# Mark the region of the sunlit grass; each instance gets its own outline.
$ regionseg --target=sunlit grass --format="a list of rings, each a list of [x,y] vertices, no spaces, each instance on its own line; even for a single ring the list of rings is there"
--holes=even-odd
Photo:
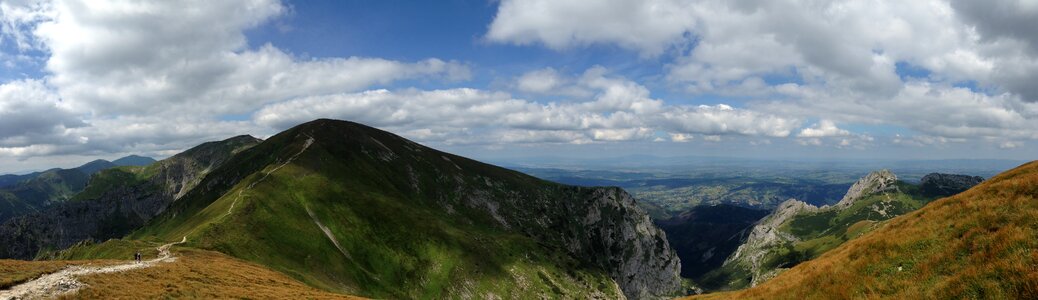
[[[159,263],[153,267],[122,272],[84,276],[78,279],[87,286],[75,294],[62,298],[71,299],[179,299],[183,298],[200,299],[250,298],[255,299],[359,299],[355,297],[326,292],[307,286],[284,275],[258,265],[235,259],[219,253],[208,251],[174,248],[178,261],[170,263]]]
[[[0,289],[6,289],[12,286],[17,285],[45,274],[52,273],[71,265],[87,264],[93,262],[85,261],[34,261],[12,260],[0,260]]]

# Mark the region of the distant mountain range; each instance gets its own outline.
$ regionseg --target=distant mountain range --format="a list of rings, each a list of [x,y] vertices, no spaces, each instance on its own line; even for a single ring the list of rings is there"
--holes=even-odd
[[[545,156],[494,160],[500,165],[516,169],[534,171],[555,169],[569,171],[641,172],[655,174],[677,174],[690,175],[715,173],[750,172],[765,174],[809,174],[813,172],[857,172],[860,176],[874,170],[888,169],[913,181],[928,173],[972,174],[989,177],[1022,164],[1027,161],[1003,159],[909,159],[779,159],[691,156],[628,155],[602,158],[557,157]]]
[[[99,171],[122,166],[144,166],[155,162],[155,160],[147,157],[132,155],[110,162],[106,160],[95,160],[78,167],[70,169],[62,169],[58,168],[22,175],[0,175],[0,223],[12,217],[35,211],[38,211],[55,203],[69,200],[85,188],[90,177]]]

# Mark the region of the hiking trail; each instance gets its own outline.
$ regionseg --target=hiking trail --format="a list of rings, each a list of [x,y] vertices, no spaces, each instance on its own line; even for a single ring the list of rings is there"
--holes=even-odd
[[[157,248],[160,254],[156,258],[138,263],[132,262],[101,266],[92,266],[84,265],[67,267],[59,271],[41,276],[35,279],[14,286],[9,289],[0,291],[0,300],[17,299],[46,299],[55,298],[59,296],[74,293],[86,285],[75,279],[79,276],[120,272],[151,267],[161,262],[176,262],[176,257],[168,250],[171,246],[186,242],[186,235],[181,241],[165,244]]]

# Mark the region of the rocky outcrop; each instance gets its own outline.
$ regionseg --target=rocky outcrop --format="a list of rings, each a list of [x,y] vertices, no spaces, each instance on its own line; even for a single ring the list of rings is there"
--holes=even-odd
[[[84,240],[103,240],[122,236],[141,226],[162,212],[183,193],[189,190],[212,169],[218,166],[243,149],[259,144],[259,140],[248,136],[241,136],[222,141],[206,143],[141,170],[137,174],[118,169],[104,170],[93,176],[82,194],[78,195],[76,200],[59,203],[42,210],[10,219],[0,225],[0,258],[30,259],[42,249],[62,249]]]
[[[159,162],[158,172],[152,181],[165,188],[165,194],[170,195],[174,200],[180,198],[198,184],[205,175],[231,158],[235,154],[258,144],[263,140],[247,135],[241,135],[221,141],[207,142],[174,156]]]
[[[763,267],[765,258],[773,249],[798,240],[795,235],[779,230],[780,226],[793,217],[800,214],[810,212],[816,212],[820,208],[795,199],[790,199],[780,204],[773,213],[765,217],[755,225],[744,243],[725,261],[724,265],[736,265],[749,271],[752,277],[750,286],[755,286],[770,271]]]
[[[982,182],[984,178],[977,176],[960,175],[954,174],[931,173],[922,177],[920,183],[920,188],[924,195],[931,197],[945,197],[954,195],[965,191]]]
[[[850,187],[845,196],[834,206],[844,208],[849,207],[856,201],[868,195],[883,192],[895,190],[897,189],[896,183],[897,179],[896,175],[886,169],[878,171],[872,172],[860,179]]]

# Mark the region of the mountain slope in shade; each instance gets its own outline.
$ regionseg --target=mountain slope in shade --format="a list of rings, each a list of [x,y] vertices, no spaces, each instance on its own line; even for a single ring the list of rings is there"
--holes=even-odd
[[[53,169],[38,174],[32,178],[5,188],[0,188],[0,222],[31,212],[42,210],[53,204],[63,202],[70,199],[85,187],[89,178],[88,175],[76,169]]]
[[[585,188],[561,185],[421,146],[388,132],[345,121],[317,120],[289,129],[237,155],[198,184],[209,189],[196,189],[186,194],[154,222],[130,237],[140,239],[179,240],[186,235],[189,246],[211,249],[265,265],[320,288],[357,295],[384,298],[553,297],[573,298],[640,299],[674,295],[680,288],[679,262],[664,235],[626,192],[618,188]]]
[[[698,279],[707,272],[720,267],[727,257],[735,251],[758,220],[767,215],[769,211],[746,208],[731,205],[722,204],[706,206],[697,206],[673,218],[658,222],[660,226],[667,234],[668,239],[680,258],[682,264],[681,273],[683,277],[691,278],[698,284],[703,285]]]
[[[800,264],[757,287],[742,291],[706,296],[712,298],[797,299],[810,298],[841,298],[950,299],[954,298],[1025,299],[1038,299],[1038,180],[1038,162],[1031,162],[996,176],[960,194],[935,201],[918,210],[893,219],[877,229],[842,245],[816,259]]]
[[[121,165],[131,166],[146,165],[151,158],[136,156],[128,156],[118,160],[121,164],[114,163],[103,160],[95,160],[78,167],[70,169],[55,168],[50,170],[23,175],[3,175],[0,181],[0,224],[10,218],[45,209],[52,204],[65,201],[71,199],[85,188],[90,177],[98,172]]]

